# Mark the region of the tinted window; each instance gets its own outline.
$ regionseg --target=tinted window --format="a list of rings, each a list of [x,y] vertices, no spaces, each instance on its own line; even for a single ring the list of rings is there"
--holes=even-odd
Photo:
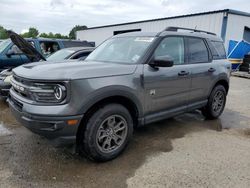
[[[59,50],[60,48],[59,49],[59,44],[57,42],[45,41],[40,41],[39,44],[40,42],[40,47],[43,55],[46,57],[47,57],[53,53]]]
[[[199,63],[208,62],[209,60],[209,56],[207,48],[203,40],[198,38],[188,38],[188,47],[189,51],[188,55],[188,59],[190,63]]]
[[[184,62],[184,39],[181,37],[170,37],[163,39],[155,51],[154,55],[155,57],[160,56],[170,56],[173,60],[175,65],[176,64],[183,64]]]
[[[226,54],[223,42],[213,41],[211,41],[211,48],[210,46],[213,58],[214,59],[224,59],[226,58]]]

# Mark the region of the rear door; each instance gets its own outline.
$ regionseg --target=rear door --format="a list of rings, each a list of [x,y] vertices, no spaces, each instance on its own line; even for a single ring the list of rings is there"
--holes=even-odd
[[[188,52],[188,64],[191,65],[191,89],[189,97],[189,103],[194,104],[194,102],[198,102],[207,99],[209,90],[210,90],[212,84],[215,77],[216,68],[216,64],[212,63],[212,57],[210,51],[209,52],[207,41],[201,38],[191,37],[186,37],[186,41]]]
[[[144,81],[145,95],[146,111],[149,113],[162,112],[176,109],[180,106],[182,110],[186,110],[187,100],[191,85],[190,68],[188,64],[186,64],[184,38],[177,36],[167,37],[162,40],[156,49],[153,55],[154,57],[161,56],[170,56],[174,61],[174,67],[165,67],[153,68],[147,64],[144,65]]]

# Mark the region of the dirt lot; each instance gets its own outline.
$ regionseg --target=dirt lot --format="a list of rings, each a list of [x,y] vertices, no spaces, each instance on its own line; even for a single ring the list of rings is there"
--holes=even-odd
[[[219,120],[209,121],[203,119],[199,112],[195,112],[189,113],[145,127],[135,131],[134,138],[125,152],[117,159],[107,163],[96,164],[91,162],[76,155],[72,155],[63,149],[54,148],[49,144],[47,140],[36,135],[30,132],[18,124],[12,117],[6,104],[2,100],[0,103],[0,187],[67,187],[186,187],[250,187],[250,80],[241,78],[232,77],[229,95],[225,111]]]

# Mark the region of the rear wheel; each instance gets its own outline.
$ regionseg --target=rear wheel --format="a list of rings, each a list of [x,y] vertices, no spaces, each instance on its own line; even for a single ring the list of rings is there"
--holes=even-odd
[[[107,161],[112,159],[118,156],[124,150],[130,139],[132,135],[133,131],[133,122],[132,118],[130,114],[126,108],[119,104],[110,104],[103,107],[98,110],[91,116],[86,125],[86,128],[82,131],[81,135],[80,144],[80,154],[81,154],[92,160],[99,161]]]
[[[222,113],[224,109],[226,101],[226,91],[223,85],[217,85],[212,91],[209,97],[207,105],[201,110],[203,115],[208,119],[215,119],[219,117]]]

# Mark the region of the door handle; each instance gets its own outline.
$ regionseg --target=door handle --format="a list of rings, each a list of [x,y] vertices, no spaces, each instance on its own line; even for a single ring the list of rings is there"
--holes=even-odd
[[[216,70],[216,69],[211,67],[211,68],[208,69],[208,72],[215,72]]]
[[[185,76],[189,74],[189,72],[185,71],[180,71],[178,74],[178,76]]]

